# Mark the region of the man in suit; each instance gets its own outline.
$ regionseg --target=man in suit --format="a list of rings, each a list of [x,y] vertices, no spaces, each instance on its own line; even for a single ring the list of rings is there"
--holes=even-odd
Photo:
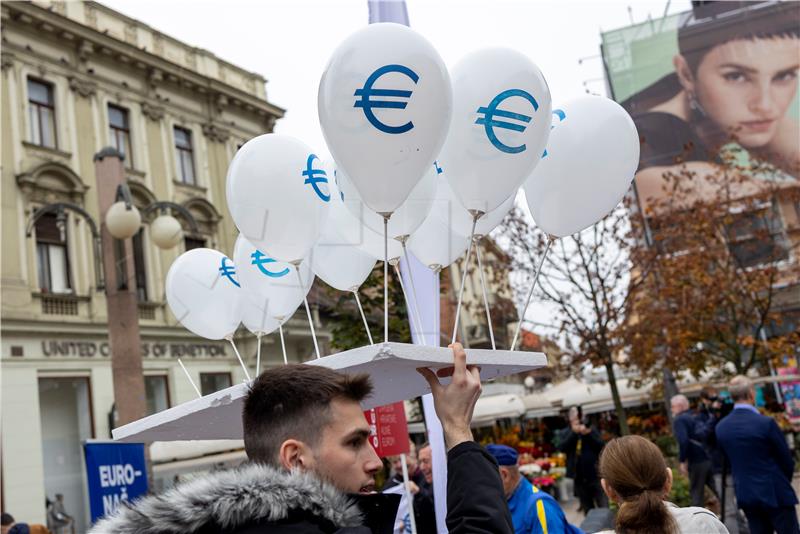
[[[735,494],[740,508],[744,511],[749,523],[751,534],[800,534],[795,506],[799,502],[791,485],[794,467],[794,461],[783,434],[773,419],[759,414],[754,406],[755,394],[751,381],[747,377],[739,375],[730,381],[729,392],[735,404],[732,412],[716,425],[716,435],[718,444],[730,462],[734,479]]]
[[[679,454],[680,470],[683,475],[689,478],[692,506],[705,507],[704,491],[707,485],[716,496],[717,492],[714,482],[711,459],[706,448],[707,437],[704,433],[705,425],[700,423],[695,414],[691,413],[689,401],[686,396],[680,394],[671,397],[671,410],[673,417],[673,427],[674,435],[679,447]]]

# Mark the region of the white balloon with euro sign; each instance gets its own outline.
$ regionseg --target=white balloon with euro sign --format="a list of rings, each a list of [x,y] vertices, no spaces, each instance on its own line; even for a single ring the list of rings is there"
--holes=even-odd
[[[456,64],[451,73],[453,85],[453,118],[446,142],[437,161],[444,168],[452,190],[463,206],[471,212],[487,213],[496,209],[517,191],[538,163],[545,148],[551,125],[551,95],[545,79],[538,67],[526,56],[517,51],[504,48],[488,48],[471,53]]]
[[[276,134],[266,134],[251,139],[238,150],[229,166],[226,188],[228,206],[235,224],[246,239],[270,257],[289,262],[305,258],[317,240],[327,217],[330,201],[329,177],[322,166],[322,162],[306,144],[292,137]]]
[[[387,234],[390,239],[411,235],[422,223],[430,211],[436,194],[437,184],[437,176],[434,166],[431,166],[420,181],[416,185],[402,205],[393,212],[387,226]],[[364,225],[380,235],[384,234],[384,218],[365,205],[360,195],[344,171],[339,170],[337,173],[338,185],[344,199],[344,203],[354,216],[362,220]]]
[[[271,333],[278,329],[280,325],[289,320],[290,316],[286,316],[281,320],[276,319],[270,313],[268,300],[254,293],[249,293],[245,291],[246,295],[243,301],[242,324],[252,333],[256,335],[266,335]]]
[[[341,174],[336,172],[337,179],[331,189],[331,202],[329,218],[317,243],[312,250],[310,261],[313,272],[327,284],[342,291],[351,291],[357,289],[367,278],[375,265],[376,259],[358,247],[361,241],[360,235],[362,232],[360,223],[345,205],[344,198],[338,189],[341,179]]]
[[[452,94],[449,74],[443,61],[430,42],[407,26],[390,23],[369,24],[352,34],[336,48],[321,78],[318,95],[318,114],[325,140],[340,170],[344,170],[366,205],[376,213],[392,213],[401,206],[439,153],[447,133],[451,118]]]
[[[604,97],[586,96],[568,102],[559,107],[563,115],[555,116],[546,154],[524,185],[526,199],[535,223],[546,233],[555,237],[569,236],[595,224],[610,212],[622,199],[628,190],[638,166],[640,145],[638,132],[630,115],[617,103]]]
[[[299,308],[314,282],[309,260],[303,260],[298,266],[302,280],[302,288],[294,266],[289,263],[276,260],[248,241],[241,233],[237,239],[234,249],[234,260],[237,264],[242,289],[253,297],[262,309],[267,309],[270,317],[278,319],[289,317]]]
[[[173,314],[183,326],[198,336],[214,340],[224,339],[233,335],[241,322],[244,293],[233,261],[219,251],[205,248],[199,248],[185,252],[173,262],[167,274],[165,288],[167,302]]]

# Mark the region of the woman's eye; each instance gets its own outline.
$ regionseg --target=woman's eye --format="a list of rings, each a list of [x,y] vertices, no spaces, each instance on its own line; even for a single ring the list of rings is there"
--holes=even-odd
[[[789,82],[795,80],[797,77],[797,70],[791,70],[789,71],[785,71],[777,74],[773,79],[774,81],[779,82]]]
[[[737,71],[725,73],[724,72],[723,77],[726,81],[733,82],[741,82],[747,79],[745,74]]]

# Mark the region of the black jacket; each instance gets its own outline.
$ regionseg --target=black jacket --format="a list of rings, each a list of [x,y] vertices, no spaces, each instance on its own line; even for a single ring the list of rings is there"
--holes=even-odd
[[[590,433],[585,435],[576,433],[568,426],[562,430],[559,449],[567,455],[566,476],[573,479],[577,482],[592,482],[598,480],[597,465],[601,451],[605,444],[596,429],[592,428]],[[580,453],[577,452],[580,443]]]
[[[400,496],[378,494],[365,497],[348,496],[309,473],[290,472],[258,464],[247,464],[236,469],[216,472],[187,482],[158,495],[149,495],[118,509],[116,513],[98,522],[89,533],[96,534],[281,534],[297,533],[376,534],[391,533]],[[493,458],[473,441],[458,445],[448,453],[448,505],[447,524],[451,533],[514,533],[496,463]]]

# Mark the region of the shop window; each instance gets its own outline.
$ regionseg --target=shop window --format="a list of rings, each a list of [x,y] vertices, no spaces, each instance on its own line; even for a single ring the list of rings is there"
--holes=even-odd
[[[160,412],[169,408],[170,400],[169,395],[168,380],[166,375],[159,375],[155,376],[144,376],[147,415],[151,415]]]
[[[232,385],[231,373],[200,373],[201,392],[204,396],[229,387]]]
[[[36,239],[37,266],[39,286],[42,293],[72,293],[71,289],[65,221],[58,221],[56,214],[48,213],[38,219],[35,226]]]
[[[111,145],[119,151],[125,157],[124,162],[126,168],[134,169],[131,135],[128,110],[114,105],[108,104],[109,130],[109,136]]]
[[[53,86],[45,82],[29,78],[27,83],[28,95],[28,106],[31,137],[30,141],[34,144],[56,149],[57,143],[56,132],[55,103]]]
[[[193,157],[192,135],[190,130],[175,126],[174,132],[176,155],[180,172],[180,181],[187,184],[196,185],[195,171]]]

